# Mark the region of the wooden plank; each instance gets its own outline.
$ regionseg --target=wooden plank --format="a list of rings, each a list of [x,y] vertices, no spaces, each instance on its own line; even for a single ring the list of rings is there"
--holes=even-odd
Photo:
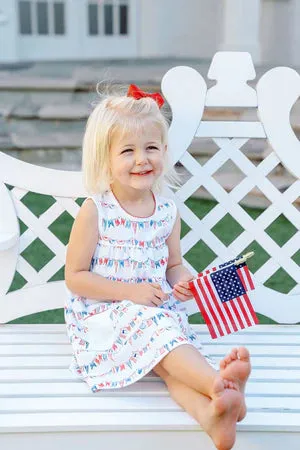
[[[35,333],[39,334],[52,333],[59,333],[66,334],[66,324],[0,324],[0,334],[24,334],[28,333],[30,334]]]
[[[291,342],[293,342],[296,337],[297,340],[300,333],[300,325],[256,325],[258,326],[248,328],[245,330],[225,336],[217,341],[218,342],[226,342],[235,345],[239,344],[240,338],[244,339],[244,336],[252,336],[250,335],[259,336],[292,336]],[[61,335],[67,337],[65,324],[9,324],[1,325],[0,323],[0,335],[8,335],[12,336],[19,335],[40,335],[44,336],[48,334]],[[200,335],[202,342],[216,342],[212,340],[208,334],[206,325],[192,325],[192,328]],[[2,337],[1,336],[0,345],[2,341]]]
[[[111,412],[98,413],[100,412],[72,413],[10,414],[0,414],[0,433],[17,432],[25,432],[37,431],[42,432],[57,431],[106,431],[113,430],[117,431],[126,430],[132,430],[136,431],[149,430],[155,431],[160,430],[182,430],[186,431],[197,430],[201,430],[200,426],[194,419],[184,412],[155,412],[150,411],[146,412]],[[300,432],[300,413],[285,413],[249,412],[243,422],[238,425],[238,430],[264,431],[271,430],[275,432],[283,431],[288,432]]]
[[[51,381],[55,382],[58,381],[73,381],[74,378],[68,368],[60,369],[25,369],[20,367],[16,369],[2,369],[0,372],[0,382],[12,382],[19,381],[17,382]],[[291,370],[285,369],[275,369],[271,368],[265,369],[259,369],[253,368],[251,374],[251,381],[264,380],[269,380],[270,382],[279,381],[300,381],[300,369]],[[154,379],[159,378],[154,373],[151,377],[149,373],[145,378]]]
[[[58,432],[52,431],[46,434],[37,430],[33,432],[6,433],[1,434],[1,444],[3,449],[16,450],[41,450],[53,450],[53,443],[57,449],[63,449],[82,450],[82,448],[92,449],[99,447],[99,441],[102,449],[118,449],[122,442],[122,450],[153,450],[153,448],[159,450],[189,448],[190,449],[215,450],[215,446],[206,433],[199,429],[186,431],[173,429],[169,430],[143,431],[142,433],[138,431],[121,431],[117,432],[113,430],[102,432],[85,433],[85,431],[69,432]],[[288,438],[288,450],[299,450],[300,432],[291,432],[287,435],[284,431],[279,432],[265,431],[255,432],[242,429],[242,424],[239,423],[236,443],[233,450],[275,450],[285,448]]]
[[[0,356],[7,356],[44,355],[53,355],[60,356],[67,355],[71,356],[72,349],[70,344],[39,344],[33,345],[29,344],[23,345],[11,345],[7,344],[0,346]],[[275,345],[249,344],[247,347],[252,355],[279,356],[300,356],[300,345]],[[204,350],[209,354],[213,356],[220,356],[225,355],[231,351],[233,345],[223,344],[219,343],[207,344],[204,346]]]
[[[29,368],[53,368],[55,367],[60,368],[64,368],[68,367],[71,361],[71,355],[67,355],[43,356],[40,355],[36,356],[28,355],[26,356],[10,356],[0,357],[0,369],[5,368],[20,368],[18,367]]]
[[[217,340],[213,340],[206,334],[197,333],[200,338],[203,345],[227,345],[238,346],[254,344],[259,344],[263,345],[267,344],[276,345],[300,345],[300,333],[294,334],[292,339],[290,334],[274,333],[267,333],[235,335],[229,335]],[[9,344],[14,345],[33,344],[37,345],[46,344],[69,344],[69,339],[66,334],[57,332],[47,333],[16,333],[4,334],[1,336],[0,347]]]
[[[59,333],[66,334],[66,324],[0,324],[0,334],[33,333],[43,334],[48,333]],[[230,335],[232,337],[237,337],[245,335],[254,334],[267,334],[271,333],[280,334],[286,334],[291,335],[300,334],[300,325],[279,325],[275,324],[273,325],[257,325],[238,332]],[[207,326],[204,324],[191,324],[192,328],[197,332],[209,337],[209,334],[207,330]],[[227,339],[225,337],[221,339]]]
[[[182,409],[170,396],[160,395],[144,397],[142,393],[137,393],[136,396],[111,396],[77,397],[49,397],[31,398],[29,402],[27,398],[3,398],[0,405],[0,413],[15,413],[20,412],[24,413],[51,412],[99,411],[125,411],[177,411]],[[300,404],[296,403],[294,397],[253,397],[247,396],[246,400],[248,411],[265,411],[269,410],[273,412],[280,411],[288,411],[300,412]]]
[[[71,360],[71,355],[44,355],[46,356],[38,355],[29,355],[25,356],[5,356],[4,358],[0,358],[0,369],[14,369],[37,368],[35,369],[47,368],[51,369],[56,368],[64,369],[69,367]],[[296,369],[300,369],[300,357],[290,357],[285,355],[273,356],[258,355],[251,357],[252,367],[255,368],[267,368]],[[218,364],[223,357],[223,355],[213,357]]]
[[[73,382],[33,382],[15,383],[9,382],[0,384],[0,397],[16,397],[20,396],[27,397],[48,396],[52,395],[61,396],[76,396],[95,395],[90,390],[87,384],[80,380],[75,378]],[[291,381],[287,382],[270,382],[269,380],[261,381],[255,381],[250,379],[246,387],[246,391],[247,395],[256,395],[289,396],[300,397],[300,383]],[[123,395],[128,395],[127,392],[134,393],[139,392],[143,392],[145,396],[167,392],[165,384],[159,379],[155,381],[140,381],[121,389],[113,389],[103,390],[97,394],[102,395],[106,392],[110,395],[113,393],[118,396]]]
[[[48,383],[26,383],[22,384],[18,383],[0,383],[0,397],[16,397],[21,396],[26,397],[53,396],[51,395],[62,396],[85,396],[110,395],[121,396],[132,395],[136,395],[137,392],[141,393],[142,391],[144,396],[158,395],[162,393],[168,394],[167,389],[163,381],[159,380],[155,382],[151,382],[141,380],[133,384],[121,389],[114,389],[104,390],[99,393],[92,393],[87,384],[80,380],[74,379],[73,383]]]

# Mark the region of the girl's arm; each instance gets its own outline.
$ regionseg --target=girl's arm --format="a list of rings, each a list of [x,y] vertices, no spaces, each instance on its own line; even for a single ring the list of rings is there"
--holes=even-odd
[[[131,295],[130,291],[131,287],[127,283],[114,281],[109,280],[102,276],[88,271],[98,240],[98,214],[96,206],[92,199],[87,199],[82,205],[78,214],[75,219],[71,232],[67,250],[65,269],[65,281],[68,288],[79,296],[83,296],[96,301],[123,300]]]
[[[176,283],[184,278],[188,278],[190,279],[194,278],[187,268],[184,267],[182,263],[181,249],[180,246],[180,240],[181,224],[179,212],[177,212],[177,216],[171,233],[166,242],[168,246],[169,251],[168,266],[167,264],[166,276],[167,280],[173,288]]]
[[[195,278],[188,269],[183,265],[182,260],[180,244],[180,240],[181,224],[179,212],[177,212],[177,215],[173,229],[169,237],[166,242],[168,246],[169,252],[168,264],[166,271],[166,278],[169,283],[173,288],[173,292],[174,296],[180,300],[184,301],[194,297],[188,287],[188,281],[189,281]]]

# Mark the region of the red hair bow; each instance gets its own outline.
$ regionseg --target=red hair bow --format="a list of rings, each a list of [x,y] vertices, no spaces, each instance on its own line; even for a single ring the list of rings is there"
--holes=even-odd
[[[147,93],[138,88],[136,85],[131,84],[128,89],[127,95],[128,97],[132,97],[138,100],[142,98],[149,97],[153,99],[158,105],[160,109],[164,105],[164,100],[161,94],[159,93],[152,93],[154,94]]]

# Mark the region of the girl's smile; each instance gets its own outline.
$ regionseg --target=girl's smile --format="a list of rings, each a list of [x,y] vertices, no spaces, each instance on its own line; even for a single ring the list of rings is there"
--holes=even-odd
[[[137,173],[133,172],[132,174],[134,175],[143,176],[151,174],[153,171],[151,170],[148,171],[138,172]]]

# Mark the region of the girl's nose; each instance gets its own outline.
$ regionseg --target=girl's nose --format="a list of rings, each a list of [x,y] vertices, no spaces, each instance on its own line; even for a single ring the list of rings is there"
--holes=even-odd
[[[136,153],[136,164],[143,164],[147,162],[147,155],[145,151],[141,150]]]

